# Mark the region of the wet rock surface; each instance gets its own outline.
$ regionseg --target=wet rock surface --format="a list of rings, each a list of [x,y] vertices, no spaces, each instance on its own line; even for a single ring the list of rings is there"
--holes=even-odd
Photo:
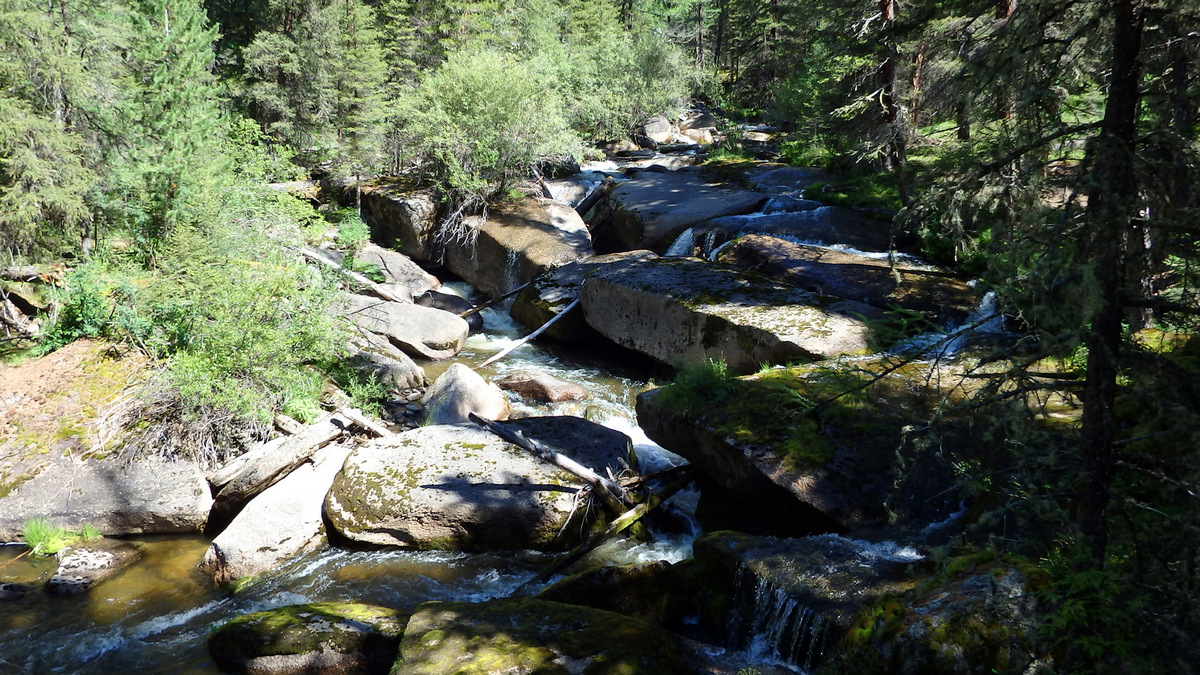
[[[454,672],[535,672],[559,673],[584,672],[599,675],[616,675],[620,673],[658,673],[663,675],[692,672],[680,661],[680,650],[667,632],[632,618],[602,610],[533,599],[503,599],[480,603],[429,603],[418,608],[409,621],[393,673],[408,675],[441,675]]]
[[[45,592],[55,595],[74,595],[84,593],[138,561],[142,555],[141,549],[135,544],[110,540],[104,540],[96,542],[73,546],[59,552],[56,557],[58,563],[57,567],[45,584]]]
[[[407,617],[392,609],[362,604],[326,602],[283,607],[240,616],[216,628],[208,638],[208,646],[214,660],[224,671],[260,675],[278,675],[305,673],[328,675],[355,673],[387,673],[396,655]]]

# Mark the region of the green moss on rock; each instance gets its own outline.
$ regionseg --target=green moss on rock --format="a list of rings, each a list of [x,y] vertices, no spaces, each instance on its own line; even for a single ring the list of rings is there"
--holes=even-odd
[[[290,606],[240,616],[213,630],[208,639],[210,652],[218,666],[229,672],[259,672],[269,668],[294,667],[294,672],[385,672],[395,656],[407,619],[403,614],[391,609],[364,604],[325,602]]]

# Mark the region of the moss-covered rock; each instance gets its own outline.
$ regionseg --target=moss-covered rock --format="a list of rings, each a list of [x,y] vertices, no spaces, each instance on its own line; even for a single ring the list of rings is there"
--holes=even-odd
[[[208,638],[209,650],[218,666],[227,672],[268,675],[291,673],[386,673],[396,655],[407,618],[395,610],[363,604],[331,602],[289,606],[240,616],[215,629]]]
[[[883,596],[858,611],[832,655],[819,672],[823,675],[847,675],[867,672],[885,674],[972,675],[1039,672],[1048,662],[1038,649],[1036,588],[1045,582],[1045,574],[1035,568],[999,559],[948,566],[947,570],[906,593]]]
[[[672,387],[643,393],[637,403],[639,425],[660,445],[687,458],[705,475],[705,500],[716,499],[721,503],[705,512],[727,512],[738,507],[750,510],[749,528],[755,533],[791,536],[842,531],[897,522],[922,525],[941,520],[958,510],[964,493],[956,487],[951,450],[982,454],[986,446],[970,434],[965,421],[945,420],[939,428],[941,452],[917,452],[917,441],[924,437],[910,428],[928,423],[941,404],[960,395],[949,370],[931,376],[930,364],[895,364],[883,357],[872,360],[852,360],[769,370],[708,385],[707,405],[680,410]],[[709,527],[731,527],[729,523],[716,522]]]
[[[373,441],[356,449],[347,460],[325,499],[325,515],[334,528],[346,538],[370,544],[425,549],[479,550],[529,548],[552,549],[572,546],[581,534],[581,523],[564,527],[572,515],[576,492],[583,486],[582,481],[475,426],[436,425]],[[597,470],[629,458],[631,443],[627,436],[579,418],[528,418],[512,423],[529,436]],[[576,518],[594,518],[595,510],[590,515],[576,514]]]
[[[426,603],[414,612],[402,641],[400,657],[391,671],[394,675],[427,675],[509,673],[525,673],[533,675],[665,675],[691,672],[681,663],[676,644],[668,632],[627,616],[597,609],[527,598],[494,600],[486,603]]]
[[[832,535],[783,539],[724,531],[711,533],[696,540],[693,547],[702,589],[696,601],[702,617],[711,625],[725,627],[726,647],[745,649],[754,641],[774,651],[780,658],[806,668],[815,667],[848,628],[856,610],[884,594],[898,592],[912,587],[910,565],[921,558],[915,551],[885,544],[879,545]]]

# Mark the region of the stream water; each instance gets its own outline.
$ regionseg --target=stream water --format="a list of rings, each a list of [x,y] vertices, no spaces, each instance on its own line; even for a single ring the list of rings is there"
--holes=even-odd
[[[54,569],[54,560],[26,555],[24,546],[0,546],[0,580],[26,586],[29,591],[6,600],[0,588],[0,675],[56,673],[219,673],[209,658],[205,640],[210,628],[241,614],[289,604],[322,601],[359,601],[409,610],[428,600],[481,600],[508,595],[548,563],[550,555],[528,551],[500,552],[486,555],[433,552],[323,550],[293,561],[234,597],[217,588],[196,567],[209,543],[203,536],[143,538],[144,559],[83,596],[55,597],[42,593],[38,587]],[[648,440],[634,421],[633,407],[637,394],[647,386],[647,364],[611,354],[569,352],[551,345],[530,343],[480,372],[489,379],[517,369],[534,367],[589,387],[590,400],[532,407],[516,404],[517,414],[586,416],[629,434],[644,462],[653,470],[683,461]],[[580,565],[624,564],[658,559],[674,562],[690,556],[690,536],[677,535],[646,543],[614,542],[594,551]],[[484,310],[486,330],[469,338],[466,349],[454,361],[474,365],[513,343],[523,332],[503,311]],[[451,362],[425,364],[428,379],[434,380]],[[675,497],[685,510],[695,495],[685,492]]]

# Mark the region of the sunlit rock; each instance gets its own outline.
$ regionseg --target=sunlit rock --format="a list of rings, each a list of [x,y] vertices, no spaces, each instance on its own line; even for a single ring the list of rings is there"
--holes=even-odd
[[[469,414],[473,413],[489,420],[505,420],[509,414],[509,405],[507,397],[495,384],[490,383],[468,366],[461,363],[454,363],[426,391],[422,401],[426,414],[424,421],[432,425],[469,423]]]
[[[475,232],[473,240],[447,242],[445,262],[448,269],[477,289],[494,297],[506,294],[551,268],[591,256],[593,252],[591,237],[581,217],[572,207],[557,201],[530,197],[516,202],[499,204],[488,209],[486,221],[481,215],[466,218],[463,226]]]
[[[571,522],[576,494],[583,481],[476,426],[442,425],[421,427],[389,438],[377,439],[357,448],[349,457],[326,498],[325,515],[339,533],[352,540],[370,544],[420,549],[479,550],[532,548],[557,549],[573,546],[586,531],[586,522]],[[577,418],[530,418],[506,423],[599,472],[630,456],[630,440],[624,435]],[[578,513],[573,518],[591,518],[597,514]],[[554,432],[553,427],[565,425],[562,432]]]
[[[623,615],[592,608],[524,598],[492,600],[484,603],[445,602],[423,604],[410,618],[401,646],[401,653],[391,673],[398,675],[442,675],[446,673],[486,672],[493,673],[589,673],[608,675],[631,673],[681,674],[694,672],[683,664],[680,651],[669,632]]]
[[[214,661],[223,671],[259,675],[281,675],[299,673],[326,675],[346,673],[386,673],[396,656],[407,617],[394,609],[355,603],[324,602],[282,607],[240,616],[225,623],[213,630],[208,639],[208,647]]]
[[[767,365],[865,353],[870,347],[871,329],[867,320],[881,318],[882,312],[864,304],[830,296],[814,294],[731,268],[688,258],[630,260],[598,268],[587,277],[579,294],[587,323],[611,341],[672,366],[701,363],[709,359],[723,359],[733,373],[746,373]]]

